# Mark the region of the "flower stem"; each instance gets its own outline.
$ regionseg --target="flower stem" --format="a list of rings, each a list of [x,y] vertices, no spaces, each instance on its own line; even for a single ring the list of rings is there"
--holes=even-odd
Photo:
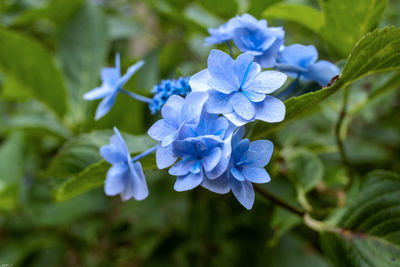
[[[233,54],[232,47],[230,43],[230,41],[226,41],[227,46],[231,57],[233,58]]]
[[[147,97],[142,96],[132,92],[126,90],[121,88],[122,89],[119,89],[120,92],[125,94],[131,97],[136,100],[141,101],[139,102],[150,103],[152,102],[152,99]]]
[[[271,194],[259,185],[255,184],[253,184],[255,191],[256,191],[271,202],[280,206],[291,212],[300,216],[304,216],[305,213],[302,211],[288,204],[275,196]]]
[[[132,161],[133,163],[143,158],[152,153],[157,149],[158,145],[155,145],[155,146],[145,151],[138,155],[133,158],[132,157]]]

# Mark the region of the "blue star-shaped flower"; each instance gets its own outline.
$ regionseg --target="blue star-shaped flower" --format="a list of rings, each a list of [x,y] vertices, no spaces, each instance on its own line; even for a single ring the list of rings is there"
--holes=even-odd
[[[144,61],[140,61],[128,68],[127,72],[121,77],[120,62],[120,58],[118,53],[115,60],[115,68],[103,68],[101,72],[102,85],[84,94],[83,98],[86,100],[90,100],[103,99],[98,106],[96,112],[95,119],[98,120],[102,117],[109,112],[114,104],[116,97],[118,93],[130,78],[139,68],[143,66]]]
[[[323,60],[317,61],[318,57],[318,53],[316,49],[312,44],[307,46],[299,44],[295,44],[286,47],[278,53],[276,61],[275,68],[288,74],[289,76],[298,78],[306,81],[313,80],[317,82],[322,86],[326,86],[334,76],[338,75],[340,72],[339,68],[335,65],[327,61]]]
[[[112,165],[112,166],[107,173],[107,178],[105,182],[105,187],[104,187],[106,195],[113,196],[120,194],[123,201],[125,201],[133,197],[137,200],[144,200],[148,195],[148,189],[142,167],[140,162],[133,162],[127,147],[122,136],[116,127],[113,128],[115,133],[110,139],[110,144],[101,147],[100,152],[101,156]]]
[[[281,27],[267,27],[267,20],[259,20],[259,21],[249,14],[243,14],[242,16],[238,16],[231,21],[232,25],[234,26],[233,39],[234,44],[243,52],[247,52],[253,54],[255,57],[255,61],[260,64],[264,68],[268,68],[273,67],[275,60],[275,56],[284,42],[284,37],[285,33]]]
[[[250,54],[246,53],[239,55],[235,61],[227,54],[219,50],[212,50],[208,58],[208,68],[192,76],[189,82],[193,92],[200,91],[208,92],[209,96],[205,106],[206,111],[213,114],[222,114],[234,124],[240,126],[255,120],[260,120],[268,122],[278,122],[283,120],[285,113],[285,107],[282,101],[272,96],[266,95],[273,92],[282,86],[286,79],[286,75],[280,72],[274,71],[265,71],[261,72],[261,68],[257,63],[253,62],[254,56]]]

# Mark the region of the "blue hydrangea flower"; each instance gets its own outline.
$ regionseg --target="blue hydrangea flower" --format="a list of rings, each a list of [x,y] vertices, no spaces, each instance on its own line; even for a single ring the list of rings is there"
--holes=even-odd
[[[215,29],[211,28],[208,29],[208,33],[212,36],[206,37],[205,41],[207,45],[211,45],[223,43],[227,42],[233,39],[233,31],[235,30],[236,26],[236,21],[232,19],[229,20],[229,21]]]
[[[118,92],[125,84],[136,71],[144,65],[144,61],[140,61],[128,68],[127,72],[121,77],[120,63],[120,59],[119,54],[116,54],[115,63],[115,68],[103,68],[101,72],[102,85],[84,94],[83,98],[86,100],[90,100],[103,99],[98,106],[96,112],[95,119],[98,120],[102,117],[109,112],[114,104]]]
[[[226,172],[219,178],[221,182],[226,183],[229,181],[230,188],[237,199],[246,209],[251,209],[253,205],[255,197],[254,189],[252,183],[266,183],[270,181],[270,176],[264,168],[268,163],[272,155],[273,149],[273,143],[267,140],[258,140],[251,142],[247,139],[242,139],[244,134],[244,128],[240,127],[235,133],[232,138],[232,154],[229,166]]]
[[[312,44],[307,46],[299,44],[295,44],[286,47],[278,53],[276,61],[275,68],[288,74],[289,76],[299,78],[306,81],[313,80],[317,82],[322,86],[326,86],[334,76],[338,75],[340,72],[339,68],[335,65],[327,61],[323,60],[317,61],[318,57],[318,53],[316,49]]]
[[[159,120],[148,130],[148,134],[154,139],[161,142],[161,146],[165,147],[171,144],[177,137],[183,125],[197,125],[199,122],[203,106],[208,97],[208,94],[203,92],[192,92],[185,98],[175,95],[171,96],[162,108],[161,112],[163,119]]]
[[[197,125],[184,125],[179,133],[176,140],[171,143],[169,151],[164,147],[159,146],[160,154],[156,157],[158,166],[162,166],[167,167],[173,164],[177,158],[182,158],[169,169],[169,173],[178,177],[174,186],[175,191],[183,191],[192,189],[200,185],[208,188],[208,180],[214,180],[221,176],[228,166],[231,152],[230,140],[233,129],[232,125],[225,118],[203,112],[201,119]],[[228,187],[221,187],[213,186],[211,191],[222,193],[229,189],[229,184]]]
[[[261,72],[261,68],[257,63],[253,62],[254,56],[248,53],[241,54],[237,57],[236,61],[224,52],[217,50],[212,50],[208,58],[208,68],[192,76],[189,82],[193,92],[201,91],[208,92],[209,96],[208,100],[205,105],[206,111],[213,114],[222,114],[234,124],[240,126],[255,120],[260,120],[268,122],[279,122],[283,120],[285,113],[285,107],[282,101],[272,96],[266,95],[273,92],[282,86],[286,79],[286,75],[280,72],[274,71],[265,71]]]
[[[133,197],[137,200],[144,200],[148,195],[148,189],[142,167],[140,162],[133,162],[124,140],[117,128],[114,127],[115,134],[110,138],[110,144],[101,147],[100,152],[101,156],[112,165],[112,166],[107,173],[107,178],[105,182],[105,194],[109,196],[114,196],[120,194],[123,201],[125,201]]]
[[[151,92],[154,93],[154,96],[151,103],[149,105],[152,115],[159,111],[162,107],[167,101],[171,95],[176,95],[185,96],[191,92],[191,89],[189,83],[189,77],[181,77],[176,80],[167,79],[169,80],[164,80],[159,84],[154,86]]]
[[[233,32],[233,43],[243,52],[249,52],[255,56],[255,61],[260,64],[264,68],[269,68],[274,66],[275,60],[275,56],[284,42],[284,37],[285,33],[282,27],[267,27],[267,20],[259,20],[259,21],[249,14],[243,14],[242,16],[238,16],[232,20],[232,24],[235,28]]]

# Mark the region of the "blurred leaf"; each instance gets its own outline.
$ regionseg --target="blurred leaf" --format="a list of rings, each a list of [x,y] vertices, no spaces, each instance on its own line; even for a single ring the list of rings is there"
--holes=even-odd
[[[319,0],[325,17],[325,27],[321,30],[321,35],[324,40],[330,44],[331,48],[337,52],[340,57],[345,58],[351,51],[358,40],[365,34],[376,27],[387,5],[387,0]]]
[[[114,40],[115,39],[131,39],[136,36],[143,34],[143,25],[139,24],[139,22],[135,20],[130,18],[126,18],[118,16],[108,16],[107,22],[109,31],[109,35],[110,39]]]
[[[24,171],[23,160],[23,153],[24,137],[21,132],[13,132],[8,138],[0,147],[0,209],[10,209],[14,208],[17,203],[17,199],[20,185]]]
[[[76,0],[72,1],[68,0],[53,0],[45,7],[30,9],[28,9],[20,14],[13,23],[13,26],[20,26],[29,24],[39,19],[46,19],[51,20],[57,22],[62,22],[66,19],[75,11],[82,5],[83,0]]]
[[[87,3],[62,27],[60,35],[58,54],[60,59],[68,90],[71,103],[71,110],[73,114],[78,122],[84,121],[87,116],[85,108],[85,102],[82,97],[83,93],[98,86],[100,75],[100,71],[104,64],[107,50],[107,26],[106,19],[102,11],[97,7],[91,4]]]
[[[275,246],[280,240],[282,236],[283,236],[293,228],[300,224],[302,224],[302,218],[297,215],[277,206],[276,206],[272,215],[272,219],[270,223],[271,228],[275,229],[274,230],[274,236],[267,242],[271,246]]]
[[[271,6],[280,2],[282,2],[282,0],[250,0],[252,1],[248,1],[250,5],[250,6],[247,12],[257,18],[260,18],[265,9],[266,9],[270,6]]]
[[[289,154],[286,160],[288,171],[288,177],[293,184],[294,184],[296,188],[299,187],[306,193],[313,189],[322,178],[324,173],[324,167],[321,161],[318,156],[311,152],[305,149],[298,149]]]
[[[61,76],[54,64],[51,57],[45,49],[36,41],[28,37],[12,31],[0,28],[0,51],[4,51],[0,55],[0,69],[7,76],[12,76],[13,81],[18,81],[21,86],[24,86],[23,90],[27,92],[46,104],[60,116],[64,114],[67,108],[65,87]]]
[[[263,12],[263,16],[267,18],[267,19],[274,18],[289,20],[293,21],[306,27],[314,32],[319,32],[325,23],[324,20],[323,14],[317,10],[311,7],[303,5],[295,4],[282,3],[278,3],[271,6]]]
[[[210,27],[214,28],[224,23],[223,20],[220,19],[196,3],[191,3],[185,8],[184,12],[185,16],[189,18],[194,21],[200,25],[204,26],[206,28],[210,28]],[[212,11],[215,11],[215,5],[213,5],[213,7]],[[203,4],[208,1],[202,1],[202,5]],[[230,3],[233,3],[233,1],[229,0]]]
[[[277,127],[289,121],[308,109],[315,106],[332,94],[340,89],[349,85],[359,79],[371,74],[385,72],[400,69],[400,28],[389,28],[379,29],[367,34],[361,39],[353,50],[349,58],[339,79],[332,85],[315,92],[311,92],[298,97],[292,97],[285,101],[286,111],[286,116],[284,122],[271,125],[257,123],[253,138],[258,139],[265,137]]]
[[[351,267],[366,266],[400,266],[400,236],[399,232],[400,212],[400,176],[394,173],[383,171],[374,171],[366,176],[365,181],[358,196],[357,200],[347,211],[337,226],[341,228],[335,231],[323,232],[321,238],[322,245],[323,249],[326,253],[337,266],[347,266]]]
[[[101,158],[99,151],[100,147],[107,144],[111,136],[114,134],[112,130],[97,130],[89,133],[85,133],[66,143],[56,156],[51,162],[45,173],[46,176],[50,176],[54,178],[66,178],[83,170],[90,165],[98,162]],[[139,153],[144,151],[155,144],[155,141],[146,135],[139,136],[135,136],[123,133],[124,138],[131,153]]]
[[[211,12],[217,15],[225,18],[228,19],[234,16],[238,13],[238,5],[237,1],[227,0],[219,0],[217,5],[214,0],[203,0],[198,2],[205,8]]]

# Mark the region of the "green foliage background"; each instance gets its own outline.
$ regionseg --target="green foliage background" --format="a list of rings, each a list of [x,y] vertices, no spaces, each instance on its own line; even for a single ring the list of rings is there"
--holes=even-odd
[[[0,263],[16,266],[285,266],[400,266],[400,98],[400,2],[395,0],[197,0],[115,0],[7,0],[0,3]],[[268,20],[269,25],[284,26],[286,33],[285,45],[299,43],[316,45],[321,58],[335,62],[343,69],[339,80],[329,87],[321,89],[314,84],[305,84],[303,95],[286,100],[287,115],[284,122],[276,124],[252,123],[250,139],[267,138],[275,143],[275,151],[267,169],[273,180],[263,186],[252,210],[247,212],[231,195],[217,195],[199,188],[182,194],[173,191],[174,178],[155,168],[154,156],[143,161],[151,195],[142,202],[130,201],[122,203],[118,197],[105,197],[102,186],[108,166],[98,154],[99,147],[107,143],[114,125],[123,131],[132,155],[140,153],[155,143],[144,133],[158,117],[150,116],[147,106],[120,95],[112,111],[97,123],[93,120],[96,103],[83,101],[82,94],[98,85],[101,67],[112,65],[116,51],[121,54],[123,70],[139,59],[147,60],[145,66],[128,82],[126,89],[150,96],[149,90],[162,79],[191,75],[204,68],[210,48],[203,45],[208,28],[220,25],[231,17],[245,12]],[[290,212],[276,202],[281,202],[298,212]]]

